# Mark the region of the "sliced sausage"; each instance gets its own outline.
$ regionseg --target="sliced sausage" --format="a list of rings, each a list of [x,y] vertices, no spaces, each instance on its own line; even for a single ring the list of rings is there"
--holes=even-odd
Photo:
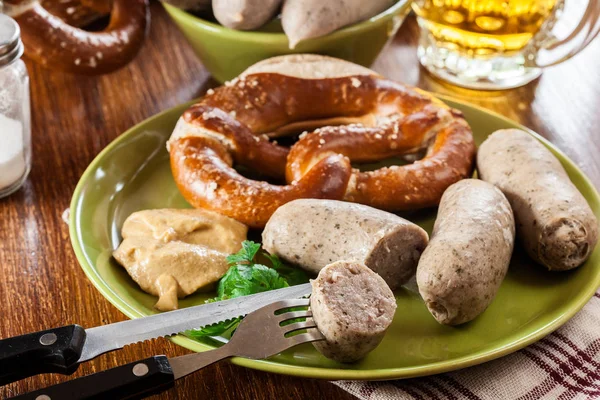
[[[339,260],[348,260],[363,263],[383,277],[389,286],[394,290],[407,281],[414,275],[419,258],[428,241],[428,235],[422,228],[396,215],[367,206],[341,201],[313,199],[300,199],[288,203],[278,208],[269,220],[262,234],[263,246],[267,251],[310,272],[317,273],[326,265]]]
[[[361,263],[345,261],[340,261],[329,265],[322,269],[316,279],[312,281],[312,291],[310,303],[314,321],[318,329],[326,337],[325,341],[313,342],[314,347],[325,356],[340,362],[354,362],[359,360],[376,347],[381,341],[392,321],[396,310],[396,302],[391,290],[380,276]]]
[[[441,200],[430,243],[423,253],[417,269],[417,285],[427,307],[437,321],[443,324],[456,325],[472,320],[484,311],[493,300],[507,272],[514,245],[515,229],[512,211],[506,198],[496,187],[480,180],[466,179],[451,185],[444,193]]]
[[[531,257],[551,270],[568,270],[580,266],[589,257],[597,242],[598,236],[598,221],[586,200],[570,180],[565,170],[557,158],[539,141],[524,131],[513,129],[495,131],[481,146],[477,158],[479,177],[495,185],[505,194],[510,203],[514,212],[517,225],[517,235]]]

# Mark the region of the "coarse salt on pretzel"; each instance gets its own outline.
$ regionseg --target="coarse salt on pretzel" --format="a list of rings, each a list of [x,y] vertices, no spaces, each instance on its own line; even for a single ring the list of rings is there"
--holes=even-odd
[[[111,2],[107,0],[98,1],[70,0],[41,0],[42,7],[51,14],[58,17],[69,25],[78,28],[82,28],[104,17],[110,13],[112,6]]]
[[[430,110],[427,105],[424,110],[376,127],[368,127],[351,125],[347,127],[325,127],[303,137],[293,146],[289,155],[286,173],[288,181],[299,180],[319,160],[332,154],[341,154],[356,162],[372,162],[402,154],[411,154],[427,148],[425,156],[411,164],[401,166],[395,165],[371,171],[362,171],[354,169],[343,200],[365,204],[384,210],[395,211],[413,210],[437,205],[445,189],[459,180],[471,175],[475,148],[470,128],[457,111],[441,109],[437,106]]]
[[[475,147],[470,129],[459,114],[428,94],[382,78],[373,71],[342,60],[313,55],[292,55],[272,58],[254,65],[233,81],[210,92],[180,118],[169,142],[173,175],[182,194],[193,206],[206,208],[223,213],[253,227],[263,227],[271,215],[279,206],[298,198],[348,199],[390,210],[419,208],[436,204],[447,186],[471,174]],[[393,156],[414,153],[428,148],[428,157],[413,166],[391,167],[363,175],[350,167],[350,159],[360,162],[376,161]],[[245,178],[233,169],[234,164],[245,166],[264,175],[277,178],[287,176],[288,185],[280,186]],[[269,140],[307,127],[311,129],[326,125],[331,125],[303,135],[292,151]],[[397,177],[405,173],[406,181]]]

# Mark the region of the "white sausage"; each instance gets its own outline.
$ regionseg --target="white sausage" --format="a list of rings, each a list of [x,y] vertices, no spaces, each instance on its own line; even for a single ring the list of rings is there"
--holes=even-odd
[[[363,205],[341,201],[313,199],[301,199],[287,203],[276,210],[266,225],[262,235],[263,246],[269,253],[277,255],[287,262],[295,264],[310,272],[317,273],[326,265],[339,260],[349,260],[363,263],[383,277],[389,286],[394,290],[407,281],[414,275],[419,258],[428,241],[428,235],[422,228],[396,215]]]
[[[455,325],[472,320],[484,311],[493,300],[507,272],[514,245],[515,229],[512,211],[508,202],[502,193],[494,186],[481,180],[467,179],[451,185],[444,193],[441,200],[430,243],[423,253],[417,269],[417,283],[419,291],[432,315],[442,324]]]
[[[272,19],[279,8],[282,0],[212,0],[212,6],[215,17],[223,26],[234,29],[241,30],[252,30],[260,27]]]
[[[326,35],[342,27],[367,19],[376,15],[391,6],[395,2],[391,0],[350,0],[336,1],[314,0],[285,0],[282,11],[282,25],[289,41],[289,46],[292,50],[300,41]]]
[[[589,257],[597,242],[598,236],[598,221],[586,200],[573,184],[558,159],[539,141],[524,131],[513,129],[495,131],[480,147],[477,158],[479,176],[484,180],[496,185],[505,195],[512,206],[517,224],[517,235],[531,257],[551,270],[568,270],[580,266]]]

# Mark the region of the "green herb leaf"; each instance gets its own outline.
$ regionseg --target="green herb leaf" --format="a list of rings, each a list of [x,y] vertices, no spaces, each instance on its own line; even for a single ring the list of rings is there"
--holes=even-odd
[[[286,287],[307,282],[308,278],[302,270],[285,265],[276,255],[270,255],[264,251],[262,255],[271,263],[272,267],[254,262],[261,245],[251,241],[244,241],[239,252],[228,257],[227,260],[231,266],[219,282],[217,290],[217,297],[206,302],[211,302],[229,299]],[[240,322],[242,318],[237,318],[203,328],[186,332],[189,336],[197,339],[202,337],[219,335],[233,328]]]
[[[234,254],[227,257],[227,260],[230,265],[243,264],[252,264],[255,257],[261,245],[252,241],[246,241],[248,240],[242,242],[242,248],[239,252]]]
[[[265,252],[263,252],[263,255],[271,262],[272,266],[275,270],[279,270],[284,268],[286,267],[277,255],[272,255]]]
[[[229,320],[223,321],[219,323],[205,327],[200,329],[188,331],[187,334],[190,338],[196,339],[208,336],[215,336],[220,335],[226,332],[232,328],[238,325],[242,318],[243,317],[239,317]]]
[[[238,265],[231,267],[226,276],[223,277],[219,283],[218,290],[219,300],[229,299],[247,295],[285,287],[289,286],[286,280],[278,274],[275,270],[260,264],[253,264],[252,266],[242,265]]]
[[[308,277],[304,271],[298,268],[294,268],[286,265],[281,261],[277,255],[272,255],[265,253],[263,255],[271,262],[272,266],[280,275],[284,277],[290,286],[308,282]]]

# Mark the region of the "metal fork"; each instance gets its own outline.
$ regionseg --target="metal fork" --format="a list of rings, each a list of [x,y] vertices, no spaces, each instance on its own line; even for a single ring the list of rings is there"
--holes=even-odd
[[[249,314],[242,320],[229,342],[214,350],[171,358],[164,356],[156,356],[76,379],[23,395],[14,398],[40,400],[109,398],[114,399],[138,399],[162,392],[172,387],[175,381],[218,361],[235,356],[253,359],[262,359],[270,357],[299,344],[325,339],[317,329],[310,310],[292,311],[284,311],[289,308],[309,306],[309,299],[294,299],[275,302]],[[296,318],[306,318],[305,322],[289,322]],[[301,330],[309,330],[304,333],[294,333]]]

